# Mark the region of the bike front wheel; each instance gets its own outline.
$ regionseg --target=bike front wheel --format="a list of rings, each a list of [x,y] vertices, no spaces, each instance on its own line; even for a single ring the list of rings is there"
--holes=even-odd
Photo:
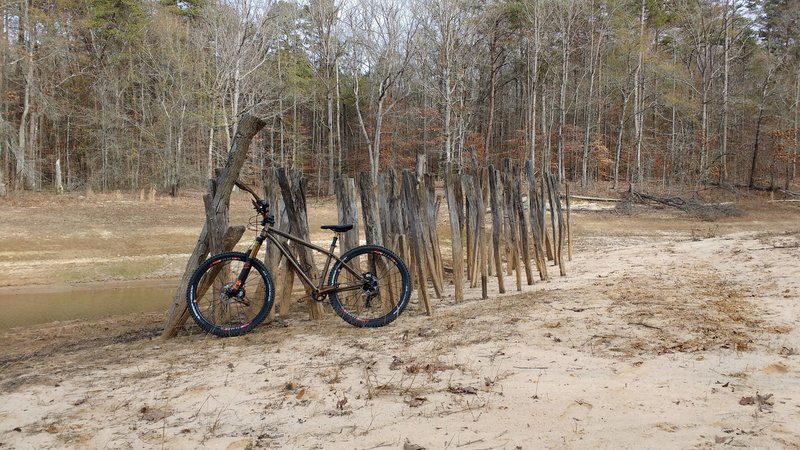
[[[258,260],[250,260],[247,254],[236,252],[229,252],[216,255],[203,262],[195,271],[189,283],[187,294],[187,301],[190,313],[197,324],[208,333],[223,337],[237,336],[247,333],[263,321],[271,309],[274,299],[274,287],[272,279],[266,267]],[[238,287],[237,280],[244,280]]]
[[[401,314],[408,304],[411,290],[411,281],[407,267],[400,257],[384,247],[371,245],[367,245],[354,248],[343,255],[330,271],[329,284],[338,288],[330,294],[330,303],[335,312],[349,324],[359,327],[380,327],[393,321]]]

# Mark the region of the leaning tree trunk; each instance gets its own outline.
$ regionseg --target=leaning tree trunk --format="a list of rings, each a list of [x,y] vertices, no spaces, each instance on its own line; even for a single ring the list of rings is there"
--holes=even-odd
[[[231,250],[244,232],[244,227],[228,227],[228,216],[230,196],[235,182],[246,159],[248,150],[253,137],[265,126],[265,122],[252,116],[245,116],[239,122],[225,166],[216,178],[210,181],[209,193],[204,196],[204,202],[206,206],[206,222],[193,252],[189,259],[169,310],[162,337],[167,338],[174,337],[189,317],[186,299],[186,292],[190,278],[195,270],[208,255]]]

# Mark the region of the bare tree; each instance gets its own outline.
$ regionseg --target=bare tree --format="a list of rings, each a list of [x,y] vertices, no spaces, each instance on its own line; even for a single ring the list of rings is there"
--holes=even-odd
[[[404,2],[397,0],[383,0],[379,1],[365,1],[348,11],[347,18],[350,36],[350,56],[349,69],[352,74],[355,105],[359,128],[367,144],[370,163],[372,184],[377,193],[378,173],[380,169],[381,139],[382,126],[385,116],[397,105],[398,101],[408,95],[410,87],[404,81],[403,77],[415,52],[414,40],[418,29],[418,19],[407,10]],[[367,93],[362,91],[362,78],[367,80]]]
[[[342,55],[344,48],[339,29],[339,17],[341,6],[334,0],[318,0],[311,2],[309,8],[309,13],[313,34],[315,52],[317,56],[317,78],[324,86],[326,114],[327,148],[327,194],[332,195],[334,191],[334,184],[335,180],[342,170],[341,161],[341,135],[338,127],[340,98],[339,89],[339,60]]]
[[[473,26],[476,21],[464,0],[438,0],[421,2],[424,13],[423,26],[425,42],[432,44],[427,48],[434,67],[433,79],[430,84],[440,107],[442,128],[442,158],[447,164],[454,160],[454,152],[461,159],[461,151],[455,152],[457,128],[453,123],[462,121],[460,117],[454,120],[454,115],[461,115],[460,111],[455,111],[460,98],[458,94],[459,87],[464,85],[466,73],[462,68],[468,64],[469,53],[473,48],[469,37],[476,35]]]

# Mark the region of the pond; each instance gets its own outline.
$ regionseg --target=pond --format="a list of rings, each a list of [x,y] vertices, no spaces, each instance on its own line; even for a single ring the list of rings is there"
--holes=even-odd
[[[0,288],[0,308],[4,311],[0,315],[0,330],[51,322],[80,319],[92,319],[137,312],[164,312],[165,317],[179,280],[147,280],[130,283],[93,283],[89,285],[44,286],[24,287],[8,287]]]

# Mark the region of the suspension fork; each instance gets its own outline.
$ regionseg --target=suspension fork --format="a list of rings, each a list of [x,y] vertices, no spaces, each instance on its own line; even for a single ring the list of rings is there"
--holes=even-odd
[[[256,236],[255,241],[247,251],[247,259],[245,262],[232,287],[228,289],[228,295],[233,296],[239,295],[252,267],[252,260],[255,259],[267,235],[267,227],[264,226],[258,236]]]

